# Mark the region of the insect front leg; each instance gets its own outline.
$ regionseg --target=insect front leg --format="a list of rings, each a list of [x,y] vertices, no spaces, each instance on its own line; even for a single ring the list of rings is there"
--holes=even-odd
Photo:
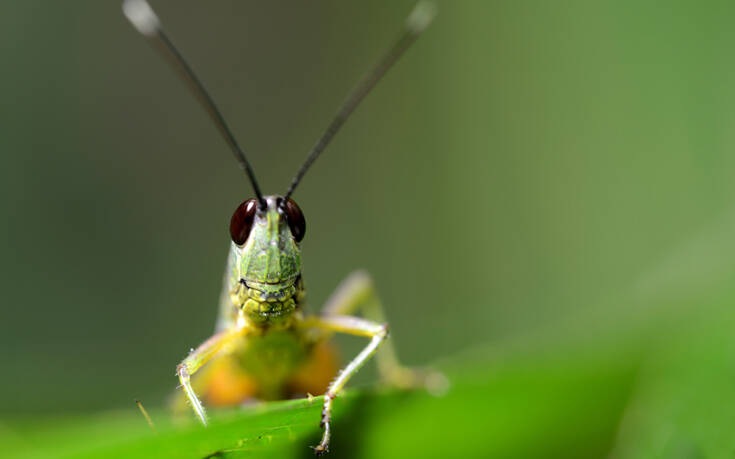
[[[379,347],[388,337],[387,325],[378,323],[352,316],[331,316],[329,317],[310,317],[304,320],[302,325],[311,328],[316,328],[332,332],[338,332],[371,338],[369,344],[342,370],[329,386],[325,394],[321,420],[321,425],[324,431],[320,444],[315,448],[315,452],[320,455],[327,451],[331,434],[331,416],[333,400],[336,398],[350,378],[375,354]]]
[[[190,377],[219,352],[228,345],[237,339],[245,335],[247,331],[247,327],[240,327],[233,330],[225,330],[214,335],[208,339],[188,355],[177,367],[177,374],[179,378],[183,389],[195,413],[203,425],[207,426],[207,420],[206,413],[202,404],[191,386]]]
[[[344,315],[350,315],[362,310],[366,318],[379,323],[386,323],[382,305],[372,278],[366,271],[359,270],[354,272],[342,281],[325,305],[321,314],[326,317]],[[413,369],[401,365],[391,339],[388,339],[381,347],[376,356],[377,367],[381,378],[390,385],[405,388],[424,386],[432,392],[441,392],[441,387],[446,387],[447,383],[446,378],[439,372]]]

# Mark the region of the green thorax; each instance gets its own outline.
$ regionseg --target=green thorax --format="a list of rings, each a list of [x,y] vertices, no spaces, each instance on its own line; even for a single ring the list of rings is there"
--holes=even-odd
[[[300,248],[292,235],[285,217],[277,207],[277,196],[267,196],[267,209],[257,210],[249,237],[243,245],[231,244],[229,262],[228,289],[232,303],[242,311],[246,318],[256,324],[266,324],[270,325],[287,323],[304,295],[303,286],[301,282],[301,259]]]
[[[251,336],[243,340],[234,355],[240,365],[255,382],[256,397],[263,400],[277,400],[289,395],[287,389],[288,381],[293,377],[294,371],[300,367],[308,355],[309,348],[303,336],[290,330],[270,330],[262,335]]]

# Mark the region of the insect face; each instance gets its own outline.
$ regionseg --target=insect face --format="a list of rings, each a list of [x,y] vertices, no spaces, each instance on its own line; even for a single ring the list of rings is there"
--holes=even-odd
[[[251,319],[262,322],[284,317],[295,310],[296,302],[294,297],[301,272],[301,257],[299,243],[305,233],[305,222],[302,212],[292,200],[283,203],[283,198],[276,196],[267,196],[265,209],[259,208],[257,200],[251,199],[244,202],[233,213],[230,228],[232,240],[233,274],[239,285],[233,295],[235,301]]]

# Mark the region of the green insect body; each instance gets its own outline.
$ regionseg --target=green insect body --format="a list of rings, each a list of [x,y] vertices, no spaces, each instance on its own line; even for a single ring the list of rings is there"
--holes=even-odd
[[[210,95],[164,31],[158,18],[145,0],[124,0],[123,11],[138,31],[152,41],[185,80],[218,128],[251,182],[256,197],[245,201],[234,211],[230,226],[231,243],[215,334],[191,352],[177,367],[177,374],[187,400],[202,424],[207,425],[208,417],[195,388],[212,404],[238,404],[250,396],[268,400],[297,395],[311,387],[325,394],[321,418],[322,440],[314,449],[317,454],[327,452],[331,436],[331,416],[333,403],[351,377],[383,346],[377,357],[379,371],[384,381],[397,386],[439,388],[446,384],[440,374],[411,370],[401,366],[390,344],[381,305],[370,277],[361,271],[352,274],[341,284],[318,315],[307,315],[304,310],[305,289],[301,275],[301,243],[306,229],[302,212],[290,197],[303,176],[361,101],[431,21],[434,13],[432,5],[420,2],[408,17],[402,34],[350,94],[309,154],[284,196],[262,196],[252,168]],[[368,338],[370,343],[339,372],[330,366],[334,358],[326,342],[333,333],[343,333]],[[211,362],[197,382],[191,379],[207,362]],[[352,316],[361,309],[367,318]]]

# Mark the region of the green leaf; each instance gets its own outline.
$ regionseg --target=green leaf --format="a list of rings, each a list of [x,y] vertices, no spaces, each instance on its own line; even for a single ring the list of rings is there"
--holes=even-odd
[[[422,391],[354,390],[336,400],[332,457],[528,457],[548,458],[600,457],[611,447],[619,421],[634,381],[635,371],[630,354],[604,349],[591,350],[575,347],[548,352],[520,353],[512,358],[492,358],[484,351],[442,365],[452,384],[444,396],[432,396]],[[5,457],[154,457],[158,458],[207,457],[307,457],[312,454],[309,447],[318,443],[321,431],[318,425],[322,398],[317,396],[313,401],[299,400],[270,403],[251,408],[213,412],[211,427],[206,428],[190,423],[184,426],[173,425],[164,411],[151,412],[158,431],[154,434],[134,407],[125,412],[109,413],[88,417],[19,421],[6,426],[0,437],[5,447]]]

